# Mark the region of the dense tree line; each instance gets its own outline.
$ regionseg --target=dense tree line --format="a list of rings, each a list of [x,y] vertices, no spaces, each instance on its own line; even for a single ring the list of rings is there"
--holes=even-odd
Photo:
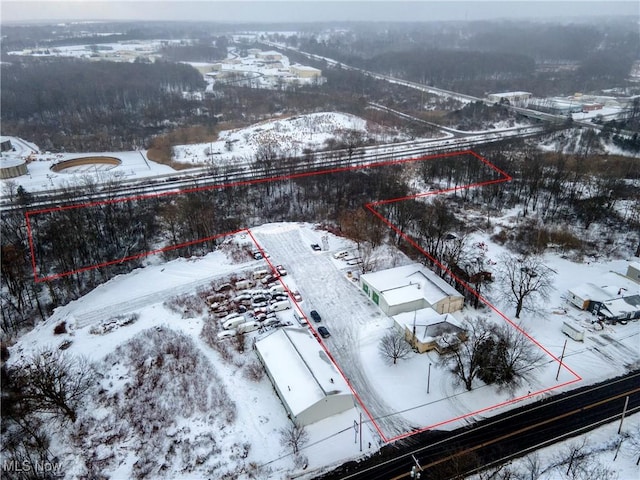
[[[92,151],[127,149],[142,145],[151,134],[163,129],[166,122],[175,122],[190,116],[198,104],[183,97],[181,92],[202,89],[204,81],[199,73],[189,65],[159,62],[151,64],[140,63],[90,62],[58,59],[49,61],[27,60],[4,66],[1,72],[2,89],[1,94],[3,133],[27,138],[47,150]]]
[[[36,258],[31,258],[22,212],[2,215],[3,242],[2,269],[2,330],[9,334],[29,325],[38,317],[44,318],[53,306],[66,303],[117,274],[127,272],[141,264],[141,259],[121,260],[163,248],[166,259],[203,254],[215,248],[224,233],[273,221],[328,221],[359,242],[365,257],[369,247],[379,245],[387,235],[393,235],[402,247],[401,239],[372,216],[362,211],[362,206],[371,201],[406,197],[411,193],[406,180],[417,177],[431,190],[448,189],[451,193],[444,196],[409,199],[376,207],[398,230],[415,238],[424,250],[478,290],[488,278],[481,248],[465,243],[465,235],[489,222],[491,217],[504,208],[518,207],[521,220],[513,230],[503,232],[494,238],[523,254],[542,252],[551,243],[570,249],[584,249],[586,245],[564,228],[554,227],[567,224],[586,229],[595,223],[606,225],[609,231],[632,233],[640,224],[640,207],[637,187],[626,179],[638,179],[637,160],[628,158],[578,157],[537,153],[506,143],[483,152],[495,165],[514,176],[511,182],[470,189],[463,186],[499,179],[498,173],[469,155],[428,160],[419,163],[333,173],[272,182],[268,181],[162,197],[120,201],[88,207],[64,209],[31,217]],[[266,154],[256,157],[255,166],[261,176],[269,177],[287,167],[287,157]],[[41,277],[77,271],[52,281],[34,284],[31,269],[34,261]],[[478,210],[478,222],[462,222],[461,217],[470,210]],[[626,203],[627,212],[616,207],[622,200],[637,199]],[[106,262],[113,263],[98,269],[86,268]],[[22,193],[23,202],[28,210],[29,195]],[[356,220],[362,216],[370,218],[371,222]],[[448,278],[458,288],[456,278]]]
[[[182,42],[179,44],[167,44],[160,50],[165,60],[178,62],[182,61],[201,62],[210,62],[220,60],[227,57],[227,53],[228,39],[224,35],[216,38],[202,38],[190,43]]]
[[[314,33],[289,39],[302,49],[352,65],[478,96],[491,91],[526,90],[541,96],[557,95],[627,84],[630,69],[640,45],[636,26],[631,22],[619,20],[595,24],[573,23],[496,22],[407,24],[382,24],[365,28],[354,27],[349,32],[319,39]],[[550,70],[537,69],[539,65],[551,65]]]

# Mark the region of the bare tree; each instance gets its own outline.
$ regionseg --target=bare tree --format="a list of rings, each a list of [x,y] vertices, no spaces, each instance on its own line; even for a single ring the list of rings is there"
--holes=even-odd
[[[407,357],[411,353],[412,349],[411,345],[407,342],[402,333],[394,330],[385,334],[381,339],[378,348],[380,354],[386,362],[396,364],[398,359],[402,359]]]
[[[634,427],[632,427],[631,431],[626,436],[626,440],[630,447],[627,450],[630,455],[637,456],[636,465],[640,465],[640,423],[636,423]]]
[[[587,438],[586,437],[581,440],[569,444],[561,454],[562,456],[557,466],[558,471],[561,472],[563,477],[572,480],[616,480],[618,477],[617,472],[607,466],[602,464],[598,459],[593,456],[593,449],[589,447]]]
[[[451,372],[464,384],[467,390],[472,390],[474,380],[480,375],[482,368],[482,358],[481,354],[483,345],[494,335],[491,327],[485,318],[478,317],[474,319],[465,318],[466,341],[460,343],[457,338],[450,338],[446,336],[442,338],[443,343],[447,346],[446,350],[440,355],[438,362],[446,367],[450,367]]]
[[[533,370],[544,358],[543,352],[535,346],[533,342],[527,337],[525,332],[506,324],[500,327],[496,327],[492,329],[493,336],[481,345],[480,362],[480,372],[479,377],[488,384],[496,384],[506,386],[516,386],[526,379]]]
[[[552,277],[553,271],[544,264],[541,257],[532,255],[516,256],[509,254],[501,256],[498,268],[500,285],[507,300],[516,306],[515,318],[519,318],[523,309],[532,309],[538,298],[544,299],[548,297],[552,287]]]
[[[294,455],[297,455],[302,447],[309,441],[309,435],[304,426],[298,423],[292,423],[292,424],[279,430],[281,446],[292,448]]]
[[[69,354],[65,354],[58,350],[47,351],[43,350],[34,354],[24,363],[13,368],[11,372],[20,394],[20,401],[26,410],[32,412],[42,412],[65,416],[74,423],[77,417],[77,409],[84,397],[94,384],[94,372],[88,361],[83,357],[76,357]]]

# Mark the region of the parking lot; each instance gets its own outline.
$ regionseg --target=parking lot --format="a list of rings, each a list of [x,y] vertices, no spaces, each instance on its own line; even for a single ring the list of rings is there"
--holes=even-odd
[[[299,304],[315,330],[323,324],[332,335],[322,340],[365,407],[385,436],[389,437],[409,431],[411,427],[396,415],[389,417],[393,412],[371,386],[361,362],[359,347],[362,335],[366,334],[367,326],[377,322],[383,322],[385,326],[387,320],[376,306],[370,302],[355,283],[347,278],[346,271],[351,268],[343,261],[336,261],[331,254],[342,249],[336,247],[327,251],[314,251],[310,245],[319,243],[321,233],[304,226],[296,224],[280,224],[271,229],[261,228],[256,237],[259,244],[270,254],[272,263],[284,265],[297,286],[304,300]],[[319,324],[310,319],[310,310],[316,310],[323,319]]]

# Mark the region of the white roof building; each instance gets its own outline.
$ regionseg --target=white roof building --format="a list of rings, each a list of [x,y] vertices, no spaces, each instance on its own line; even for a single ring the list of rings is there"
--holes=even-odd
[[[572,304],[585,311],[588,308],[591,301],[601,301],[610,297],[610,294],[602,288],[592,283],[584,283],[571,288],[568,291],[568,299]]]
[[[447,314],[441,315],[431,308],[425,308],[411,312],[404,312],[394,316],[393,319],[398,329],[404,333],[405,338],[420,354],[434,349],[440,352],[441,339],[446,338],[447,340],[446,344],[451,345],[456,343],[466,338],[466,334],[463,327],[459,323],[451,314]]]
[[[309,333],[307,329],[291,328],[283,328],[275,331],[268,336],[256,342],[255,346],[257,354],[292,421],[301,425],[311,424],[342,412],[354,407],[354,398],[350,388],[331,359],[317,341]]]
[[[376,272],[365,274],[360,277],[361,288],[386,314],[391,316],[404,312],[410,312],[429,307],[441,314],[454,312],[463,308],[464,297],[445,281],[423,265],[419,264],[413,264]]]

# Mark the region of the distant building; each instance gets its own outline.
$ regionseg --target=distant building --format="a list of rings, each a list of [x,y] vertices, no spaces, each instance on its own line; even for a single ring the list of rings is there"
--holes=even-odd
[[[583,110],[583,104],[578,101],[555,99],[533,99],[529,101],[528,108],[530,109],[539,111],[556,115],[560,115],[569,116],[574,113],[581,113]]]
[[[630,282],[620,282],[615,286],[610,286],[600,287],[590,283],[581,284],[568,290],[568,298],[569,302],[580,309],[588,311],[602,319],[612,322],[624,320],[631,320],[640,318],[640,295]],[[630,279],[634,281],[633,275],[640,279],[640,271],[635,271],[631,264],[626,276]]]
[[[441,315],[430,308],[426,308],[410,312],[406,312],[393,316],[396,328],[403,333],[407,342],[420,353],[434,350],[439,353],[443,353],[459,343],[466,340],[467,336],[466,332],[450,314]]]
[[[431,308],[441,314],[454,312],[462,309],[465,298],[450,285],[425,266],[418,264],[412,264],[406,266],[398,267],[377,272],[365,274],[360,277],[361,288],[374,303],[379,306],[384,313],[391,316],[404,312],[411,312],[425,308]]]
[[[274,51],[259,51],[256,55],[257,57],[266,61],[279,61],[283,59],[283,55],[281,53]]]
[[[586,103],[582,105],[582,112],[586,113],[589,112],[603,109],[604,105],[600,103]]]
[[[13,147],[10,139],[8,138],[2,137],[0,140],[0,151],[3,152],[12,151]]]
[[[354,398],[351,390],[331,359],[317,341],[309,334],[308,329],[292,328],[282,328],[257,341],[255,345],[256,352],[289,416],[294,423],[308,425],[348,410],[354,406]]]
[[[301,65],[292,65],[290,68],[291,73],[301,78],[320,78],[322,73],[321,70],[313,67]]]
[[[532,96],[532,93],[528,92],[520,91],[515,91],[511,92],[495,93],[487,95],[487,99],[491,102],[498,103],[505,103],[509,105],[517,106],[522,107],[526,107],[528,103]]]

